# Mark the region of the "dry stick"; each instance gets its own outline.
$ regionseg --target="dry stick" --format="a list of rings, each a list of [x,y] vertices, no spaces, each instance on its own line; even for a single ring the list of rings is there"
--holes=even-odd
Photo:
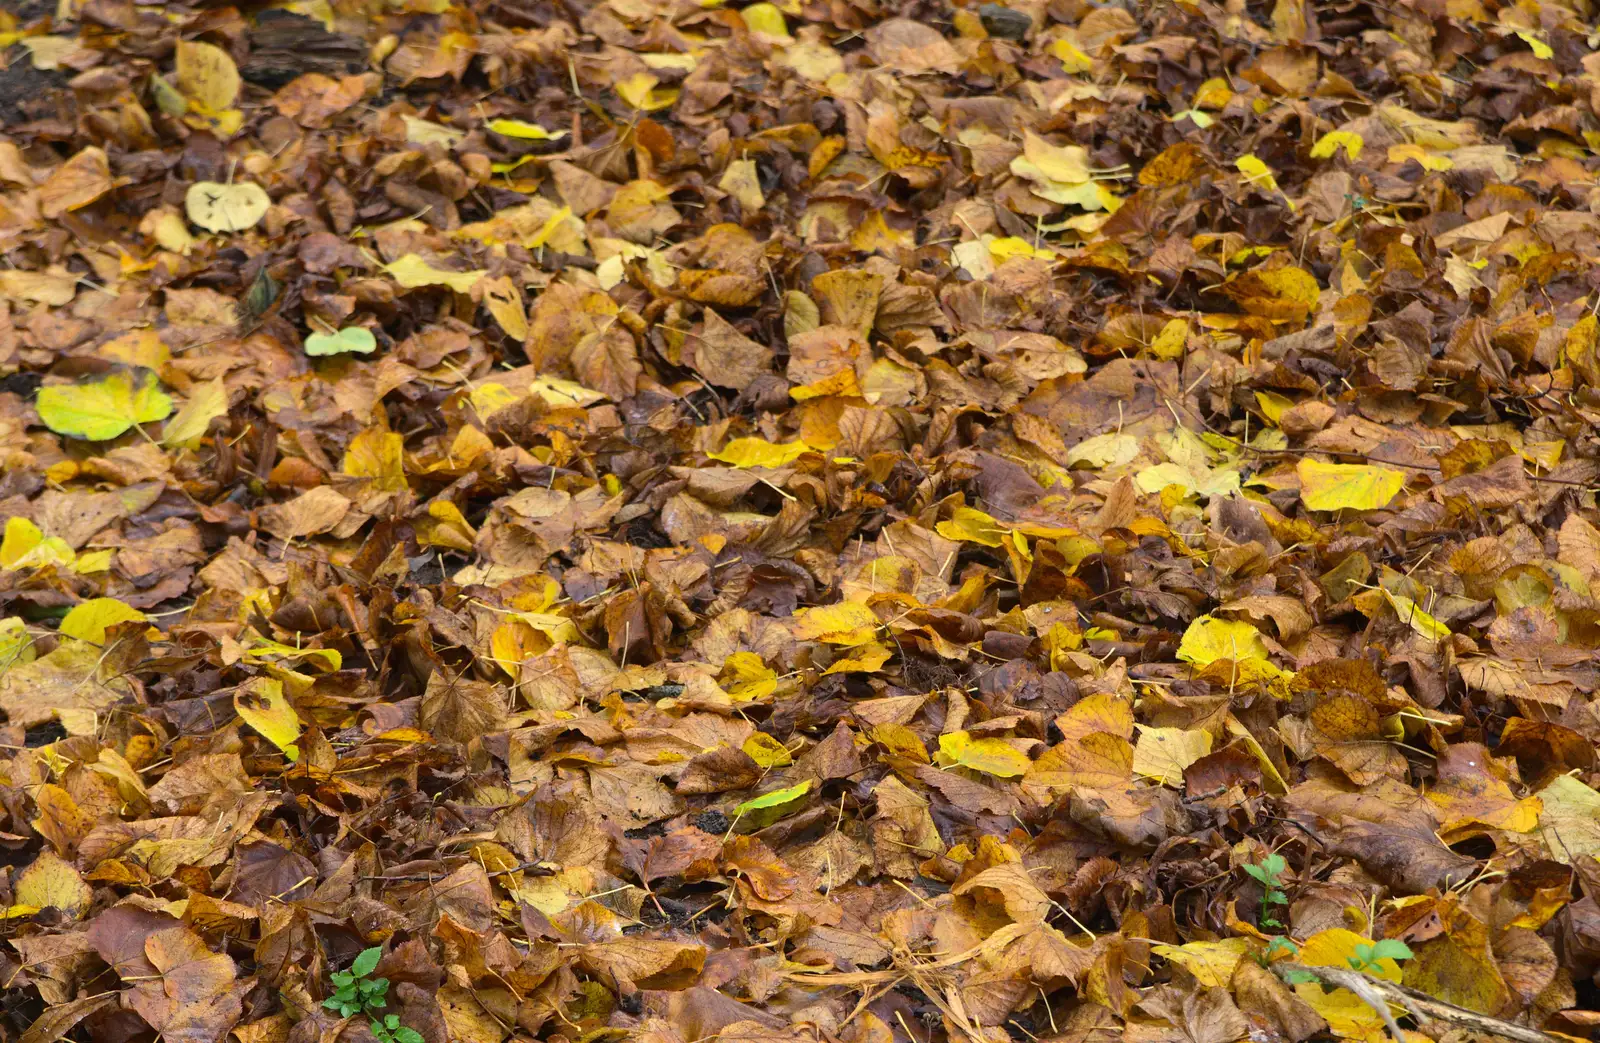
[[[1493,1035],[1523,1043],[1559,1043],[1557,1037],[1448,1003],[1402,985],[1356,971],[1332,967],[1305,966],[1290,960],[1272,964],[1272,970],[1287,983],[1294,972],[1305,972],[1325,984],[1347,989],[1365,1002],[1382,1017],[1397,1043],[1404,1043],[1404,1038],[1389,1007],[1390,1001],[1403,1007],[1420,1022],[1437,1021],[1455,1027]]]

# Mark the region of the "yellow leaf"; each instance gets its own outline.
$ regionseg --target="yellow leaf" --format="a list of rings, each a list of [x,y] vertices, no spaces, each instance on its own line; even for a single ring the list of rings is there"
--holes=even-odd
[[[18,515],[14,515],[7,520],[3,538],[0,542],[0,566],[9,569],[33,568],[48,564],[70,564],[75,556],[68,544],[58,538],[46,539],[43,533],[35,523]]]
[[[1225,79],[1218,77],[1203,82],[1196,91],[1191,101],[1191,106],[1196,109],[1219,111],[1225,107],[1233,97],[1234,93]]]
[[[1517,30],[1515,34],[1530,47],[1536,57],[1542,60],[1547,60],[1553,57],[1554,51],[1549,45],[1529,31]]]
[[[485,270],[474,270],[462,272],[439,269],[432,266],[418,254],[410,253],[385,266],[385,270],[404,288],[416,288],[426,286],[446,286],[459,293],[469,293],[478,280],[487,274]]]
[[[1212,735],[1203,729],[1165,728],[1142,726],[1134,751],[1133,770],[1135,774],[1173,786],[1183,785],[1183,770],[1211,751]]]
[[[789,39],[790,35],[783,14],[778,7],[771,3],[762,2],[751,5],[741,10],[740,15],[747,28],[752,32],[783,39]]]
[[[1034,258],[1055,261],[1060,255],[1054,250],[1046,246],[1036,246],[1018,235],[991,239],[987,245],[990,253],[996,263],[1001,264],[1015,257]]]
[[[1181,660],[1203,666],[1218,660],[1267,660],[1268,650],[1260,632],[1246,622],[1222,619],[1203,614],[1190,623],[1181,640],[1176,656]]]
[[[211,44],[179,39],[176,48],[176,86],[187,98],[214,112],[219,112],[233,106],[241,86],[241,79],[234,62],[227,52]]]
[[[172,400],[160,387],[153,375],[145,374],[136,382],[134,374],[119,370],[98,381],[71,385],[51,385],[40,389],[36,399],[36,408],[41,419],[53,432],[96,442],[118,437],[135,425],[165,419],[173,410]]]
[[[1074,74],[1091,71],[1093,67],[1093,60],[1081,50],[1071,41],[1065,38],[1058,38],[1052,42],[1049,49],[1051,54],[1061,60],[1065,73]]]
[[[1360,134],[1348,131],[1334,131],[1323,135],[1314,145],[1310,153],[1311,158],[1331,158],[1342,147],[1350,160],[1358,160],[1364,147],[1364,139]]]
[[[296,711],[285,696],[282,683],[275,679],[258,677],[239,687],[234,693],[234,703],[236,711],[245,723],[280,749],[290,761],[296,760],[299,752],[295,742],[301,733],[301,727]]]
[[[1405,485],[1406,475],[1396,470],[1367,464],[1347,465],[1306,458],[1301,460],[1296,469],[1301,485],[1301,500],[1309,510],[1332,511],[1344,509],[1373,510],[1387,506]]]
[[[58,910],[71,920],[79,920],[91,904],[93,891],[75,867],[47,848],[39,854],[31,864],[21,871],[14,883],[13,892],[16,903],[39,910],[50,908]]]
[[[1250,953],[1252,946],[1251,939],[1240,937],[1211,941],[1196,941],[1177,946],[1162,943],[1151,947],[1151,951],[1173,963],[1177,963],[1191,973],[1200,985],[1210,988],[1227,988],[1238,962]]]
[[[823,674],[846,673],[873,673],[882,667],[892,656],[892,650],[885,646],[874,642],[851,650],[843,657],[834,661]]]
[[[1024,146],[1024,157],[1032,165],[1032,169],[1051,181],[1066,184],[1088,183],[1091,179],[1088,151],[1081,146],[1057,146],[1029,130],[1025,131]]]
[[[212,232],[239,232],[253,227],[260,222],[271,205],[270,197],[260,186],[249,182],[236,182],[231,184],[204,181],[194,183],[188,190],[185,197],[185,212],[191,222],[197,226]]]
[[[211,421],[226,414],[228,410],[228,396],[223,378],[219,376],[211,381],[197,386],[186,401],[164,426],[161,440],[163,445],[193,448],[207,432]]]
[[[913,730],[902,724],[889,723],[869,728],[867,734],[871,740],[885,747],[891,755],[909,759],[921,764],[929,764],[929,757],[923,741]]]
[[[961,506],[954,509],[951,519],[936,524],[936,532],[948,539],[973,543],[987,547],[996,548],[1001,546],[1007,529],[999,524],[996,519],[984,512],[971,507]]]
[[[1286,397],[1275,392],[1265,391],[1256,391],[1255,396],[1263,414],[1269,422],[1275,425],[1279,423],[1284,412],[1294,405],[1293,401]]]
[[[647,72],[638,72],[616,83],[614,89],[623,100],[635,109],[643,111],[653,111],[668,108],[675,103],[680,93],[678,89],[656,89],[660,81],[657,77]]]
[[[834,604],[801,609],[794,614],[794,634],[801,640],[813,640],[848,646],[862,645],[871,641],[880,623],[876,615],[864,602],[842,601]]]
[[[966,730],[941,735],[939,741],[941,760],[973,770],[1000,777],[1014,777],[1024,775],[1032,765],[1031,759],[1002,738],[973,738]]]
[[[792,756],[789,750],[778,740],[769,734],[762,732],[756,732],[746,739],[741,749],[762,767],[767,769],[786,766],[792,763]]]
[[[514,119],[495,119],[488,122],[487,129],[503,136],[523,140],[544,140],[555,141],[566,137],[569,132],[564,130],[550,131],[540,125]]]
[[[1175,318],[1168,320],[1150,344],[1149,351],[1155,358],[1170,361],[1181,358],[1185,351],[1190,330],[1188,320]]]
[[[1600,858],[1600,794],[1576,778],[1568,775],[1557,775],[1538,795],[1542,804],[1538,825],[1539,833],[1550,858],[1563,864],[1574,865],[1587,856]]]
[[[343,458],[342,471],[346,474],[373,479],[375,488],[388,491],[397,491],[407,488],[403,462],[403,437],[399,434],[373,428],[361,432],[352,439]]]
[[[528,387],[529,393],[536,395],[552,406],[565,407],[583,407],[605,399],[606,395],[572,381],[546,375],[541,375],[530,381]]]
[[[1276,191],[1278,186],[1272,171],[1265,163],[1252,153],[1248,153],[1236,159],[1235,166],[1245,178],[1249,182],[1257,186]]]
[[[1308,966],[1350,969],[1349,959],[1357,957],[1357,946],[1374,944],[1371,939],[1344,928],[1328,928],[1312,935],[1303,942],[1297,957],[1300,962]],[[1398,983],[1403,979],[1400,965],[1393,958],[1383,957],[1364,969],[1378,978]]]
[[[428,519],[418,521],[417,536],[419,543],[430,546],[441,546],[471,554],[475,546],[476,532],[455,504],[448,500],[437,500],[428,505]]]
[[[69,611],[59,624],[59,632],[66,636],[80,639],[97,645],[105,643],[107,627],[126,621],[141,621],[149,619],[144,613],[114,598],[104,597],[84,601]]]
[[[1362,999],[1345,989],[1336,989],[1327,993],[1319,983],[1303,983],[1294,986],[1296,994],[1328,1022],[1331,1034],[1337,1039],[1355,1041],[1359,1043],[1388,1043],[1386,1024],[1381,1015]]]
[[[1388,163],[1401,164],[1409,160],[1415,160],[1426,170],[1435,172],[1448,170],[1454,168],[1454,162],[1447,156],[1435,154],[1422,145],[1409,143],[1391,145],[1387,152]]]
[[[732,653],[725,658],[719,677],[719,681],[724,690],[736,701],[747,702],[761,699],[773,694],[777,688],[777,673],[765,665],[760,656],[753,652],[741,651]]]
[[[813,450],[803,441],[772,443],[757,437],[746,437],[729,441],[721,451],[708,454],[710,458],[741,468],[756,467],[775,468],[790,463],[802,455]]]

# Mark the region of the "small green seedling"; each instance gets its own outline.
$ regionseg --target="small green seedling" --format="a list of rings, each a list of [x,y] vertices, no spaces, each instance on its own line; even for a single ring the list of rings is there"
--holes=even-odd
[[[1358,972],[1370,973],[1379,969],[1379,961],[1386,959],[1398,961],[1412,958],[1413,953],[1405,943],[1394,939],[1384,939],[1371,944],[1356,944],[1355,955],[1347,957],[1347,963]]]
[[[381,957],[381,947],[372,947],[361,952],[346,972],[333,972],[330,976],[335,988],[334,994],[323,1002],[324,1007],[338,1012],[341,1017],[368,1016],[372,1033],[380,1043],[425,1043],[422,1035],[412,1028],[401,1026],[397,1014],[379,1014],[387,1005],[388,978],[370,978]]]
[[[1261,925],[1265,927],[1283,927],[1282,923],[1269,911],[1274,907],[1287,908],[1287,898],[1282,877],[1287,868],[1287,861],[1278,853],[1270,853],[1257,864],[1247,864],[1242,867],[1246,873],[1262,885],[1264,890]]]

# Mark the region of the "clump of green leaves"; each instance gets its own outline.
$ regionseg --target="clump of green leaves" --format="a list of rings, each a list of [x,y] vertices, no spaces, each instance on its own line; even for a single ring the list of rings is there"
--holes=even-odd
[[[400,1025],[398,1014],[382,1014],[387,1005],[388,978],[370,978],[381,957],[381,947],[371,947],[360,953],[347,971],[335,972],[330,975],[336,991],[322,1005],[346,1018],[364,1014],[371,1019],[370,1027],[374,1036],[382,1043],[426,1043],[416,1030]]]
[[[1355,954],[1346,958],[1351,968],[1359,972],[1371,972],[1377,969],[1379,961],[1386,958],[1397,961],[1412,958],[1413,953],[1404,942],[1393,939],[1383,939],[1371,944],[1359,944],[1355,946]]]
[[[1258,863],[1247,864],[1242,867],[1247,874],[1263,886],[1261,927],[1280,928],[1284,925],[1277,917],[1276,909],[1287,909],[1287,898],[1282,877],[1287,868],[1287,862],[1280,854],[1270,853]]]

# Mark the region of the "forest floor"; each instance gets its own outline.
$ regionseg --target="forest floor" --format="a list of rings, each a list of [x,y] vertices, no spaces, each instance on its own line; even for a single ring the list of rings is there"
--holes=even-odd
[[[1589,1038],[1600,1025],[1600,510],[1600,48],[1591,0],[1021,1],[1014,6],[862,0],[303,0],[251,5],[29,0],[0,17],[0,1041],[104,1043],[761,1043],[1186,1043]]]

